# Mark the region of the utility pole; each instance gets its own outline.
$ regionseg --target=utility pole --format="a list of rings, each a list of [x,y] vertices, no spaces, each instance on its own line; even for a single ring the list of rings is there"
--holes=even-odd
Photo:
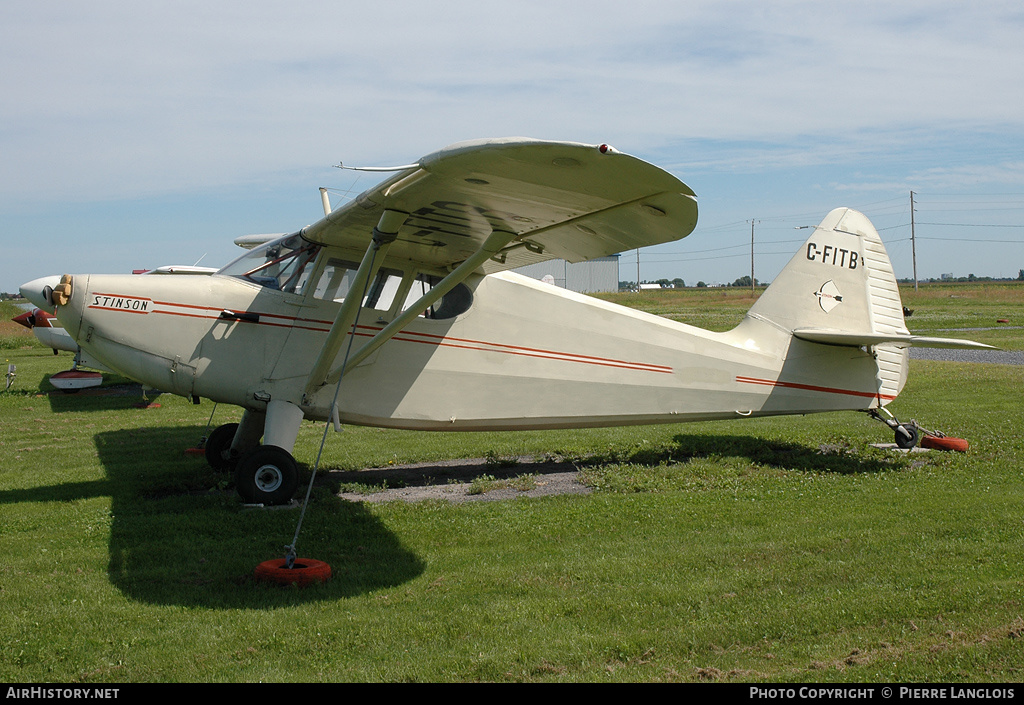
[[[913,270],[915,290],[916,292],[918,289],[918,284],[916,260],[916,241],[915,224],[914,201],[914,193],[911,189],[910,194],[911,233],[913,266]]]
[[[754,265],[754,226],[757,221],[752,219],[750,222],[751,224],[751,253],[750,257],[751,263],[751,273],[750,277],[751,281],[751,289],[752,297],[755,296],[755,288]]]
[[[641,289],[640,282],[640,252],[638,247],[636,251],[637,265],[637,278],[636,285],[638,293]]]

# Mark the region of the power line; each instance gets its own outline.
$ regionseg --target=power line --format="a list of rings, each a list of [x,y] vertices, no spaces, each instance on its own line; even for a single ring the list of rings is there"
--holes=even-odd
[[[923,236],[918,239],[964,242],[1008,243],[1011,244],[1024,244],[1024,240],[1013,240],[991,239],[963,238],[949,238],[945,237]]]
[[[1014,217],[1017,211],[1024,210],[1024,193],[942,194],[913,191],[909,202],[905,195],[853,206],[879,222],[875,229],[881,234],[885,232],[884,244],[899,251],[907,241],[911,241],[911,252],[902,251],[913,258],[915,283],[917,279],[916,240],[991,244],[1024,245],[1024,239],[956,237],[932,236],[926,232],[940,233],[954,229],[973,229],[1024,230],[1024,224],[989,222],[971,222],[976,216],[981,220],[997,220]],[[737,244],[694,250],[676,250],[638,253],[651,267],[680,263],[695,263],[751,257],[751,280],[754,280],[754,258],[792,256],[792,252],[763,248],[804,242],[804,239],[783,238],[753,242],[754,223],[759,226],[762,234],[780,234],[795,222],[806,228],[806,223],[819,219],[820,211],[759,218],[755,221],[740,220],[698,228],[693,235],[708,235],[709,239],[731,241]],[[748,224],[751,228],[751,243],[742,245],[741,234]],[[922,212],[931,217],[923,222],[915,216]],[[921,236],[915,232],[919,224],[927,229]],[[949,222],[942,222],[943,214],[949,214]],[[747,255],[740,251],[750,245]]]
[[[644,257],[663,257],[679,255],[700,254],[723,251],[748,247],[744,244],[735,245],[701,250],[691,250],[664,252],[645,252]],[[803,243],[805,239],[793,239],[789,240],[767,240],[759,243],[763,245],[775,245],[780,244]]]
[[[1024,225],[1018,224],[990,224],[968,223],[948,223],[926,222],[922,222],[918,224],[924,225],[958,227],[980,227],[1003,228],[1013,228],[1024,229]]]

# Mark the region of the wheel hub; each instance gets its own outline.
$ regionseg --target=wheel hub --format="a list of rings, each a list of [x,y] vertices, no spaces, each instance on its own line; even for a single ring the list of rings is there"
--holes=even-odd
[[[255,474],[255,484],[260,491],[270,493],[278,489],[283,484],[283,473],[277,466],[270,464],[265,464],[258,468]]]

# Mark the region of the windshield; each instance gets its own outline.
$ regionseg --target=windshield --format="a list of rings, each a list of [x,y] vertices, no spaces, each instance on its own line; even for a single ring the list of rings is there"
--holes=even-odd
[[[297,234],[273,240],[253,249],[221,269],[218,273],[242,278],[260,285],[286,292],[300,294],[312,269],[312,264],[320,247],[303,239]]]

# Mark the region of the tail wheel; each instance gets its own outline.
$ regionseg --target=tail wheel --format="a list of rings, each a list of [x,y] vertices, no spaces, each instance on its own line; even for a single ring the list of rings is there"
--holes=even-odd
[[[257,446],[243,456],[239,461],[235,471],[236,487],[238,493],[244,502],[254,504],[275,505],[287,503],[291,500],[298,486],[298,466],[291,454],[278,446]]]
[[[897,446],[902,449],[910,449],[916,447],[919,437],[918,429],[913,424],[901,424],[895,428],[895,441]]]
[[[231,445],[239,425],[235,423],[220,425],[211,433],[204,446],[206,460],[211,467],[217,470],[231,470],[236,464],[239,458],[231,456]]]

